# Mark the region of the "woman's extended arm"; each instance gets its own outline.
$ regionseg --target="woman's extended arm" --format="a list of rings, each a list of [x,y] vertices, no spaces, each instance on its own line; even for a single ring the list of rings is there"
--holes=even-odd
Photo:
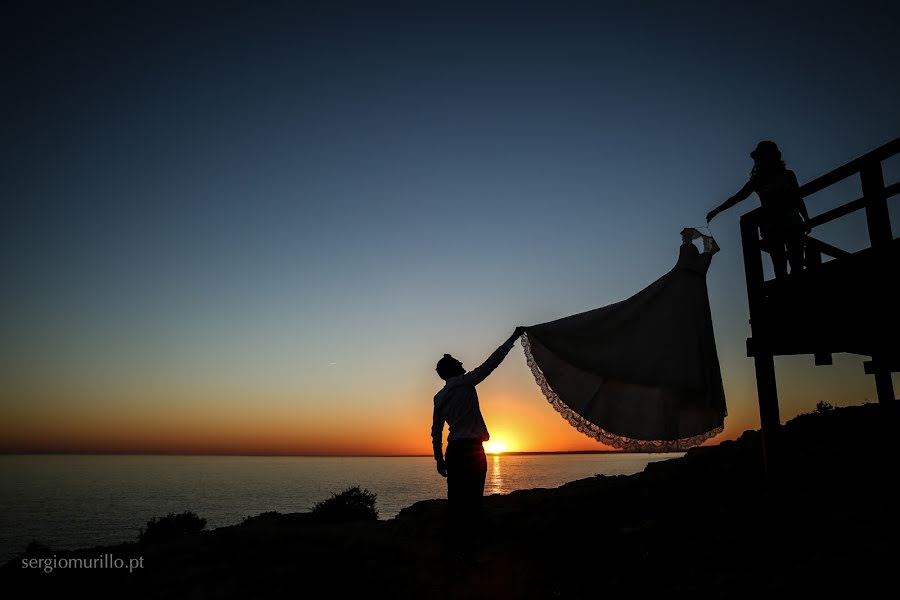
[[[751,179],[734,195],[719,206],[715,208],[707,214],[707,222],[711,221],[715,216],[749,197],[752,192],[754,191],[753,180]]]

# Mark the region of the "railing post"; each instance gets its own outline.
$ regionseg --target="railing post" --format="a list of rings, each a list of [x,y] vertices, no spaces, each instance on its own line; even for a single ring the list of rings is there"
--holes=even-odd
[[[862,166],[860,172],[869,235],[872,248],[876,255],[877,271],[875,275],[881,280],[880,293],[871,300],[879,314],[880,326],[875,333],[875,346],[872,357],[873,366],[877,366],[873,373],[875,380],[879,403],[893,405],[895,399],[889,364],[890,341],[887,336],[893,329],[891,321],[894,317],[888,291],[893,284],[893,275],[890,271],[890,248],[893,238],[881,165],[879,160],[871,160]]]
[[[767,478],[770,484],[777,481],[779,454],[779,439],[780,419],[773,357],[768,332],[769,327],[763,286],[765,282],[756,216],[752,211],[741,218],[741,233],[752,338],[752,352],[755,366],[763,445],[763,454]]]
[[[754,316],[754,310],[758,309],[762,293],[762,287],[764,283],[764,276],[757,221],[755,217],[756,210],[743,216],[740,223],[743,255],[751,322]]]
[[[865,199],[865,210],[871,246],[877,250],[885,250],[890,246],[893,238],[881,165],[879,161],[870,161],[861,168],[860,172],[863,195]]]
[[[780,418],[774,362],[774,356],[764,348],[754,356],[762,435],[763,454],[767,478],[770,484],[777,483],[780,469]]]

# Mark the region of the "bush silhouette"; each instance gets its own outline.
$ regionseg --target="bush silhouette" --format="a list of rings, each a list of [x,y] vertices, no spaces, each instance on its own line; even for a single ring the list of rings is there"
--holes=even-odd
[[[50,547],[38,541],[33,539],[25,548],[23,556],[30,557],[36,557],[49,556],[53,552]]]
[[[148,543],[164,542],[184,535],[197,534],[205,528],[207,521],[191,511],[185,511],[180,514],[169,513],[163,518],[153,517],[147,524],[146,530],[142,528],[138,536],[139,542]]]
[[[315,504],[312,509],[311,513],[315,521],[330,522],[342,522],[376,520],[379,512],[375,509],[376,494],[366,490],[361,490],[359,486],[353,486],[337,494],[332,492],[331,497]]]
[[[281,515],[281,513],[277,511],[265,511],[256,515],[249,515],[242,518],[241,525],[249,523],[255,520],[267,519],[268,518],[277,517]]]
[[[835,407],[827,401],[819,401],[816,405],[816,412],[821,414],[822,413],[826,413],[832,411]]]

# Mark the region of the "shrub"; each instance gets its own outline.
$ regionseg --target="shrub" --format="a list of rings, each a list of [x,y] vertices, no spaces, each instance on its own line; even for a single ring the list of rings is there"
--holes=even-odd
[[[277,511],[266,511],[255,515],[249,515],[246,517],[242,518],[241,524],[249,523],[255,520],[263,519],[280,516],[282,514]]]
[[[48,546],[34,539],[26,545],[24,552],[24,556],[28,557],[32,557],[39,556],[37,557],[52,555],[52,549]]]
[[[139,542],[148,543],[164,542],[185,535],[197,534],[205,528],[207,521],[191,511],[185,511],[180,514],[169,513],[163,518],[153,517],[147,524],[146,530],[142,528],[138,536]]]
[[[822,413],[826,413],[832,411],[835,407],[827,401],[819,401],[816,405],[816,412],[821,414]]]
[[[313,507],[311,513],[315,520],[326,522],[342,522],[376,520],[379,512],[375,509],[376,494],[364,489],[362,491],[359,486],[353,486],[338,494],[332,493],[330,498],[317,503]]]

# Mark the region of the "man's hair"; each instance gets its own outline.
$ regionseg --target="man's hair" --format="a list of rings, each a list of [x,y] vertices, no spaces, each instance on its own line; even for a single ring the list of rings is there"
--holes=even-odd
[[[449,354],[444,354],[442,358],[438,362],[436,366],[436,370],[438,374],[442,379],[446,380],[458,374],[459,366],[459,361],[454,358]]]

